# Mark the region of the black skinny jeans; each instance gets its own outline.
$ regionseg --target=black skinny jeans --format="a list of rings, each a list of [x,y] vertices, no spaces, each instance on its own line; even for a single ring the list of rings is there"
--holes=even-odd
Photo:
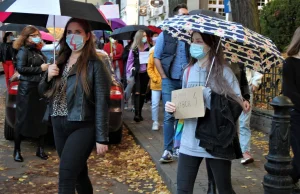
[[[292,178],[295,183],[299,181],[300,177],[300,112],[296,110],[292,110],[290,114],[291,114],[291,145],[294,155],[294,157],[292,161],[293,170],[291,176]]]
[[[57,151],[60,158],[59,173],[59,194],[75,194],[75,187],[78,194],[93,194],[93,188],[91,182],[89,178],[88,173],[87,161],[94,147],[95,143],[95,130],[93,122],[83,122],[67,121],[67,117],[51,117],[54,133],[54,138]]]
[[[177,194],[193,194],[194,185],[200,165],[203,159],[202,157],[196,157],[187,155],[180,153],[179,158],[177,177]],[[206,161],[210,167],[212,171],[219,193],[224,194],[235,194],[232,187],[231,180],[231,161],[229,160],[215,159],[211,159],[207,158]]]
[[[15,133],[14,138],[15,148],[13,149],[21,151],[21,143],[23,136],[16,132]],[[43,149],[45,140],[45,135],[40,136],[38,139],[37,137],[36,143],[37,141],[37,145],[38,149],[40,147],[42,147]]]

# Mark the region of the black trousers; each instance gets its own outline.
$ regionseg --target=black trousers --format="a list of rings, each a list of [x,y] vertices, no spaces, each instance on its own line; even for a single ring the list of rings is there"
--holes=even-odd
[[[299,181],[300,177],[300,112],[296,110],[292,110],[290,114],[291,114],[291,145],[294,155],[293,161],[292,162],[293,170],[291,176],[293,179],[295,183]]]
[[[177,194],[193,194],[194,185],[200,165],[203,159],[202,157],[196,157],[187,155],[180,153],[179,158],[178,168],[177,175]],[[207,158],[206,161],[211,169],[213,174],[219,193],[224,194],[235,194],[232,187],[231,180],[231,161],[227,160],[217,159],[211,159]]]
[[[60,158],[59,173],[59,194],[75,194],[75,187],[78,194],[93,194],[93,188],[90,180],[88,174],[87,160],[91,153],[95,145],[95,130],[93,122],[77,122],[67,121],[66,117],[51,117],[54,133],[54,138],[57,151]]]
[[[145,95],[146,93],[149,80],[149,76],[148,76],[147,72],[143,72],[145,73],[140,73],[136,76],[135,81],[135,92],[141,94],[141,95]]]
[[[19,133],[15,131],[14,138],[15,148],[13,149],[17,150],[21,150],[21,143],[23,136]],[[43,135],[38,138],[37,139],[37,147],[42,147],[43,149],[45,140],[45,135]]]

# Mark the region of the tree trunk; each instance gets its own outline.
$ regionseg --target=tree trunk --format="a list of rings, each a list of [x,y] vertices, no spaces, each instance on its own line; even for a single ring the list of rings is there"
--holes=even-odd
[[[256,32],[260,33],[260,27],[259,14],[258,9],[257,0],[230,0],[231,4],[232,12],[232,17],[234,22],[237,22],[242,24],[246,27]]]
[[[183,3],[187,4],[187,0],[169,0],[169,17],[173,17],[173,15],[174,17],[173,10],[178,4],[182,4]]]

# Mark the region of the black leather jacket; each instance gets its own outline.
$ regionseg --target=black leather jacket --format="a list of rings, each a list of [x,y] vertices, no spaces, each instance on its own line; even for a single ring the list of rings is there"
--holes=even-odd
[[[46,61],[46,57],[43,55],[41,51],[36,49],[37,48],[33,48],[26,46],[22,46],[19,50],[17,55],[16,58],[15,66],[17,71],[19,72],[20,76],[19,80],[23,81],[38,82],[42,79],[43,73],[41,66]]]
[[[198,118],[198,120],[195,135],[197,139],[200,139],[200,146],[206,149],[207,152],[214,156],[231,160],[240,158],[242,155],[239,142],[236,123],[239,117],[242,112],[242,107],[237,102],[228,99],[224,96],[213,92],[211,94],[211,110],[206,109],[206,113],[204,117]]]
[[[1,62],[5,62],[7,60],[7,56],[8,52],[9,52],[11,59],[9,60],[13,61],[17,52],[14,48],[13,50],[12,43],[2,43],[0,46],[0,60]]]
[[[77,64],[72,68],[67,79],[67,103],[68,115],[67,117],[68,121],[90,121],[95,122],[96,136],[96,142],[104,144],[108,143],[109,139],[109,119],[110,90],[111,84],[111,75],[106,66],[103,62],[98,59],[90,59],[88,63],[87,76],[90,92],[89,96],[86,95],[83,89],[80,79],[79,78],[77,86],[75,89],[76,83],[76,78]],[[39,93],[43,96],[52,86],[56,80],[54,77],[49,83],[47,80],[47,73],[46,73],[39,85]],[[49,103],[44,118],[47,121],[52,113],[53,109],[53,105],[52,103],[53,99],[49,99]]]

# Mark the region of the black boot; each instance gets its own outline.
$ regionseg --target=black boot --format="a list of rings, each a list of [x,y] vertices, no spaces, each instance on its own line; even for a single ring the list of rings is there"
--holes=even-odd
[[[143,121],[144,119],[142,116],[142,109],[145,102],[145,95],[141,95],[140,98],[140,110],[139,111],[140,121]]]
[[[214,178],[213,173],[209,165],[208,166],[208,162],[206,159],[206,164],[208,179],[208,187],[207,194],[217,194],[217,190],[216,185]]]
[[[47,160],[48,159],[48,155],[47,155],[42,147],[38,147],[36,152],[36,156],[42,158],[40,159]]]
[[[15,161],[18,162],[23,162],[23,158],[20,151],[21,150],[15,149],[13,155]]]
[[[135,122],[139,122],[141,121],[140,114],[140,96],[139,94],[135,94],[134,103],[135,109],[135,113],[134,120]]]

